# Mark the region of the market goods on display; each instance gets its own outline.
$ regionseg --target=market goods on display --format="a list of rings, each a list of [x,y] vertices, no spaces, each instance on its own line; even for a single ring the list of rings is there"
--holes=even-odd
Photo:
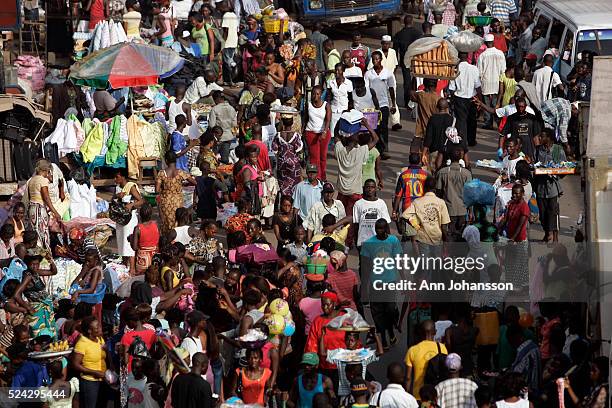
[[[448,80],[457,78],[457,70],[456,65],[458,61],[458,54],[456,49],[448,41],[437,38],[428,37],[417,40],[409,47],[405,57],[405,63],[410,66],[414,76],[433,79],[446,79]]]

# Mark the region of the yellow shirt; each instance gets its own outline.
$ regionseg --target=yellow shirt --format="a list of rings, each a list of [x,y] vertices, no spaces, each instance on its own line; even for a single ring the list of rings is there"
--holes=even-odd
[[[350,225],[347,225],[337,230],[330,234],[322,234],[324,233],[314,235],[310,242],[317,242],[321,240],[326,237],[331,237],[335,242],[339,244],[344,245],[347,238]]]
[[[413,391],[411,392],[416,399],[419,400],[419,390],[424,384],[424,379],[428,361],[438,354],[436,342],[429,340],[424,340],[408,349],[405,358],[405,363],[409,368],[412,367]],[[441,353],[446,354],[447,350],[444,344],[440,343]]]
[[[170,288],[166,288],[166,290],[169,290],[174,288],[178,285],[180,281],[175,272],[170,268],[166,266],[164,266],[161,271],[162,282],[165,282],[165,274],[169,271],[172,275],[172,287]]]
[[[41,187],[49,187],[50,182],[47,178],[39,175],[35,175],[28,181],[28,187],[29,201],[32,202],[44,205],[44,203],[41,192]]]
[[[106,352],[102,347],[105,343],[102,337],[97,340],[99,341],[93,341],[82,335],[74,347],[74,352],[83,355],[82,366],[91,370],[102,371],[106,371]],[[82,379],[90,381],[102,381],[102,379],[93,377],[89,375],[80,374]]]

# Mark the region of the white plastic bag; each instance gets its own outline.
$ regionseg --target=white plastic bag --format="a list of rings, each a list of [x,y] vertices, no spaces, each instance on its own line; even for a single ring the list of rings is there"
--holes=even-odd
[[[456,48],[449,42],[445,40],[435,37],[426,37],[424,38],[418,39],[411,44],[408,48],[404,58],[404,62],[405,66],[410,66],[411,64],[412,57],[426,53],[432,50],[437,48],[441,45],[443,41],[447,42],[449,57],[452,63],[458,63],[458,53]]]
[[[459,52],[463,52],[468,53],[477,51],[483,44],[484,42],[483,38],[476,34],[470,31],[466,30],[458,33],[448,38],[448,40]]]
[[[333,329],[339,329],[343,327],[360,328],[366,328],[371,326],[367,322],[357,311],[348,308],[344,310],[347,312],[343,315],[338,316],[330,321],[326,326]]]

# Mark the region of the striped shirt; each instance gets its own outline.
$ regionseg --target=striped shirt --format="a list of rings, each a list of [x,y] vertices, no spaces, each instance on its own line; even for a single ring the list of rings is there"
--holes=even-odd
[[[516,5],[514,0],[491,0],[489,5],[492,17],[498,19],[506,25],[510,24],[510,15],[518,12]]]

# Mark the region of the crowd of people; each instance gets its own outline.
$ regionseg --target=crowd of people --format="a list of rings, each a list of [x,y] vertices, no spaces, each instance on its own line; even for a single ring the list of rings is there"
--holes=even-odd
[[[155,180],[156,201],[152,204],[124,167],[116,171],[111,207],[116,223],[115,240],[102,249],[82,227],[63,228],[66,178],[56,163],[40,159],[22,197],[8,202],[0,229],[0,298],[0,383],[10,388],[35,387],[46,391],[44,402],[16,401],[0,391],[0,405],[154,408],[180,408],[253,405],[274,407],[489,408],[566,407],[609,408],[609,361],[590,338],[583,316],[590,311],[585,303],[551,302],[556,298],[568,299],[580,260],[570,258],[559,237],[559,197],[564,193],[559,176],[533,174],[533,163],[562,163],[580,155],[577,139],[577,103],[589,100],[593,52],[584,52],[565,85],[558,75],[559,40],[542,38],[542,29],[533,18],[530,1],[424,1],[425,22],[418,28],[408,14],[399,33],[382,37],[379,49],[371,50],[355,32],[347,49],[338,49],[317,23],[310,34],[279,36],[262,31],[257,2],[164,0],[154,3],[127,0],[119,13],[110,13],[119,1],[89,0],[89,28],[108,18],[121,18],[130,40],[151,42],[204,62],[207,69],[185,83],[168,80],[164,83],[172,97],[164,109],[168,125],[167,150]],[[507,302],[503,293],[469,293],[469,302],[455,303],[416,300],[407,295],[384,301],[372,296],[370,259],[407,254],[440,254],[447,243],[466,243],[472,253],[491,252],[486,268],[474,277],[482,282],[514,282],[523,290],[529,287],[528,244],[539,222],[545,242],[554,242],[552,254],[543,261],[547,282],[554,282],[536,304]],[[447,38],[464,28],[482,36],[483,45],[476,53],[460,53],[456,80],[414,78],[404,57],[413,41],[425,37]],[[478,128],[499,130],[498,150],[489,153],[502,164],[494,185],[495,203],[467,203],[463,191],[472,180],[470,150],[483,137]],[[383,173],[393,155],[388,132],[401,130],[400,111],[417,122],[414,137],[399,133],[410,149],[390,187]],[[61,298],[47,289],[63,258],[79,263],[81,269]],[[130,273],[122,291],[113,292],[106,281],[108,254],[121,256]],[[111,96],[112,89],[99,89],[94,93],[95,117],[105,118],[125,109],[125,101]],[[212,106],[203,134],[192,105],[204,99]],[[67,342],[69,351],[40,360],[34,357],[55,342]],[[77,86],[66,85],[71,91],[67,107],[86,117]],[[493,17],[488,27],[468,27],[465,17],[473,14]],[[394,191],[391,204],[377,196],[382,189]],[[389,283],[400,278],[393,270],[378,277]],[[193,186],[193,202],[185,198],[184,187]],[[495,249],[498,244],[508,246],[503,260]],[[368,119],[368,111],[379,115],[375,124]],[[349,317],[354,325],[337,323]],[[399,341],[404,330],[408,344]]]

